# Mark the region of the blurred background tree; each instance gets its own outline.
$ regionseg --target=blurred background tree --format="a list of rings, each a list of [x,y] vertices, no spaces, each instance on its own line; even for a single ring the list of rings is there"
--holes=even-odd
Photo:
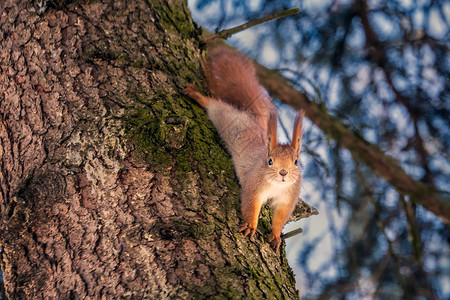
[[[379,0],[267,1],[193,0],[189,2],[194,20],[210,31],[227,28],[288,8],[300,7],[300,14],[261,25],[233,36],[228,42],[270,68],[277,69],[298,89],[323,105],[351,129],[395,158],[409,175],[441,191],[441,196],[449,202],[450,178],[449,148],[450,138],[450,59],[449,44],[450,3],[445,1],[422,0],[383,1]],[[342,148],[314,125],[307,123],[304,139],[302,163],[304,174],[302,197],[320,211],[320,216],[300,221],[305,233],[286,241],[290,263],[297,275],[298,287],[303,298],[346,299],[376,298],[383,299],[448,299],[450,295],[450,230],[433,214],[416,204],[355,159],[348,150]],[[290,128],[294,110],[278,102],[281,129],[287,138],[290,134],[283,128]]]

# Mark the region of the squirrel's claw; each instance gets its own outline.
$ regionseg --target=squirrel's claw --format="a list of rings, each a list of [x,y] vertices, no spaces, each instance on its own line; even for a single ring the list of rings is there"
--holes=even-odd
[[[208,104],[211,100],[211,98],[205,96],[200,93],[197,88],[194,84],[191,83],[186,86],[186,87],[182,92],[187,95],[191,98],[197,101],[201,106],[206,108]]]
[[[273,235],[272,234],[269,240],[270,243],[272,247],[275,251],[276,252],[278,252],[281,244],[281,240],[280,236],[277,237]]]
[[[186,87],[183,91],[183,93],[190,96],[192,94],[198,93],[198,91],[195,85],[191,83],[186,86]]]
[[[248,223],[245,223],[239,230],[239,232],[243,232],[243,233],[245,237],[250,234],[250,239],[255,234],[256,230],[256,228],[251,228]]]

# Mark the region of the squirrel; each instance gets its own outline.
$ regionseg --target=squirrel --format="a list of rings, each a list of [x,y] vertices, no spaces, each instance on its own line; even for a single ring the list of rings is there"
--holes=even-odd
[[[272,230],[269,241],[277,253],[281,243],[281,231],[294,209],[300,193],[302,177],[299,162],[303,131],[302,126],[304,110],[298,111],[294,124],[293,138],[291,144],[279,144],[277,138],[277,116],[276,109],[271,99],[256,78],[254,65],[251,60],[238,51],[220,46],[210,49],[202,65],[208,87],[213,97],[203,96],[192,83],[182,91],[207,110],[208,116],[218,131],[232,157],[236,173],[242,188],[241,197],[241,203],[243,223],[239,230],[246,236],[255,234],[262,205],[271,199],[271,205],[273,209]]]

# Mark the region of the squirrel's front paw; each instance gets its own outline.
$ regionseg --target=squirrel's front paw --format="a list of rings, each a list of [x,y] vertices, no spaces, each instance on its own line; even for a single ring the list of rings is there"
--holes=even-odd
[[[206,108],[209,102],[210,102],[210,98],[207,97],[202,95],[197,89],[197,87],[193,84],[188,84],[186,88],[183,91],[183,93],[187,95],[191,98],[197,101],[201,106]]]
[[[277,236],[276,236],[272,233],[270,237],[269,242],[270,242],[273,249],[274,249],[277,253],[281,244],[281,239],[279,235]]]
[[[199,93],[195,85],[191,83],[186,86],[186,87],[183,91],[183,93],[192,97],[192,95],[194,95],[198,93]]]
[[[250,234],[250,238],[251,236],[252,238],[256,231],[256,226],[252,227],[249,223],[243,223],[245,224],[241,226],[239,230],[239,232],[243,232],[244,236],[246,236]]]

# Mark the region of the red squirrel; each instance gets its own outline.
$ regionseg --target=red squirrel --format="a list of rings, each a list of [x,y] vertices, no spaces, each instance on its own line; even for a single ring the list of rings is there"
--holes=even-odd
[[[214,97],[208,97],[201,94],[193,84],[189,84],[183,92],[195,100],[207,110],[208,116],[217,129],[232,156],[235,169],[242,188],[241,197],[241,204],[244,223],[239,230],[245,235],[253,236],[256,230],[260,211],[263,204],[270,199],[273,210],[272,231],[269,241],[277,252],[281,243],[280,235],[283,227],[289,218],[295,206],[300,193],[302,177],[299,162],[299,156],[301,148],[303,111],[298,112],[295,121],[292,142],[288,144],[280,144],[277,140],[277,116],[276,109],[271,100],[256,78],[255,71],[252,61],[241,53],[223,46],[218,46],[211,49],[203,63],[203,68],[208,87]]]

